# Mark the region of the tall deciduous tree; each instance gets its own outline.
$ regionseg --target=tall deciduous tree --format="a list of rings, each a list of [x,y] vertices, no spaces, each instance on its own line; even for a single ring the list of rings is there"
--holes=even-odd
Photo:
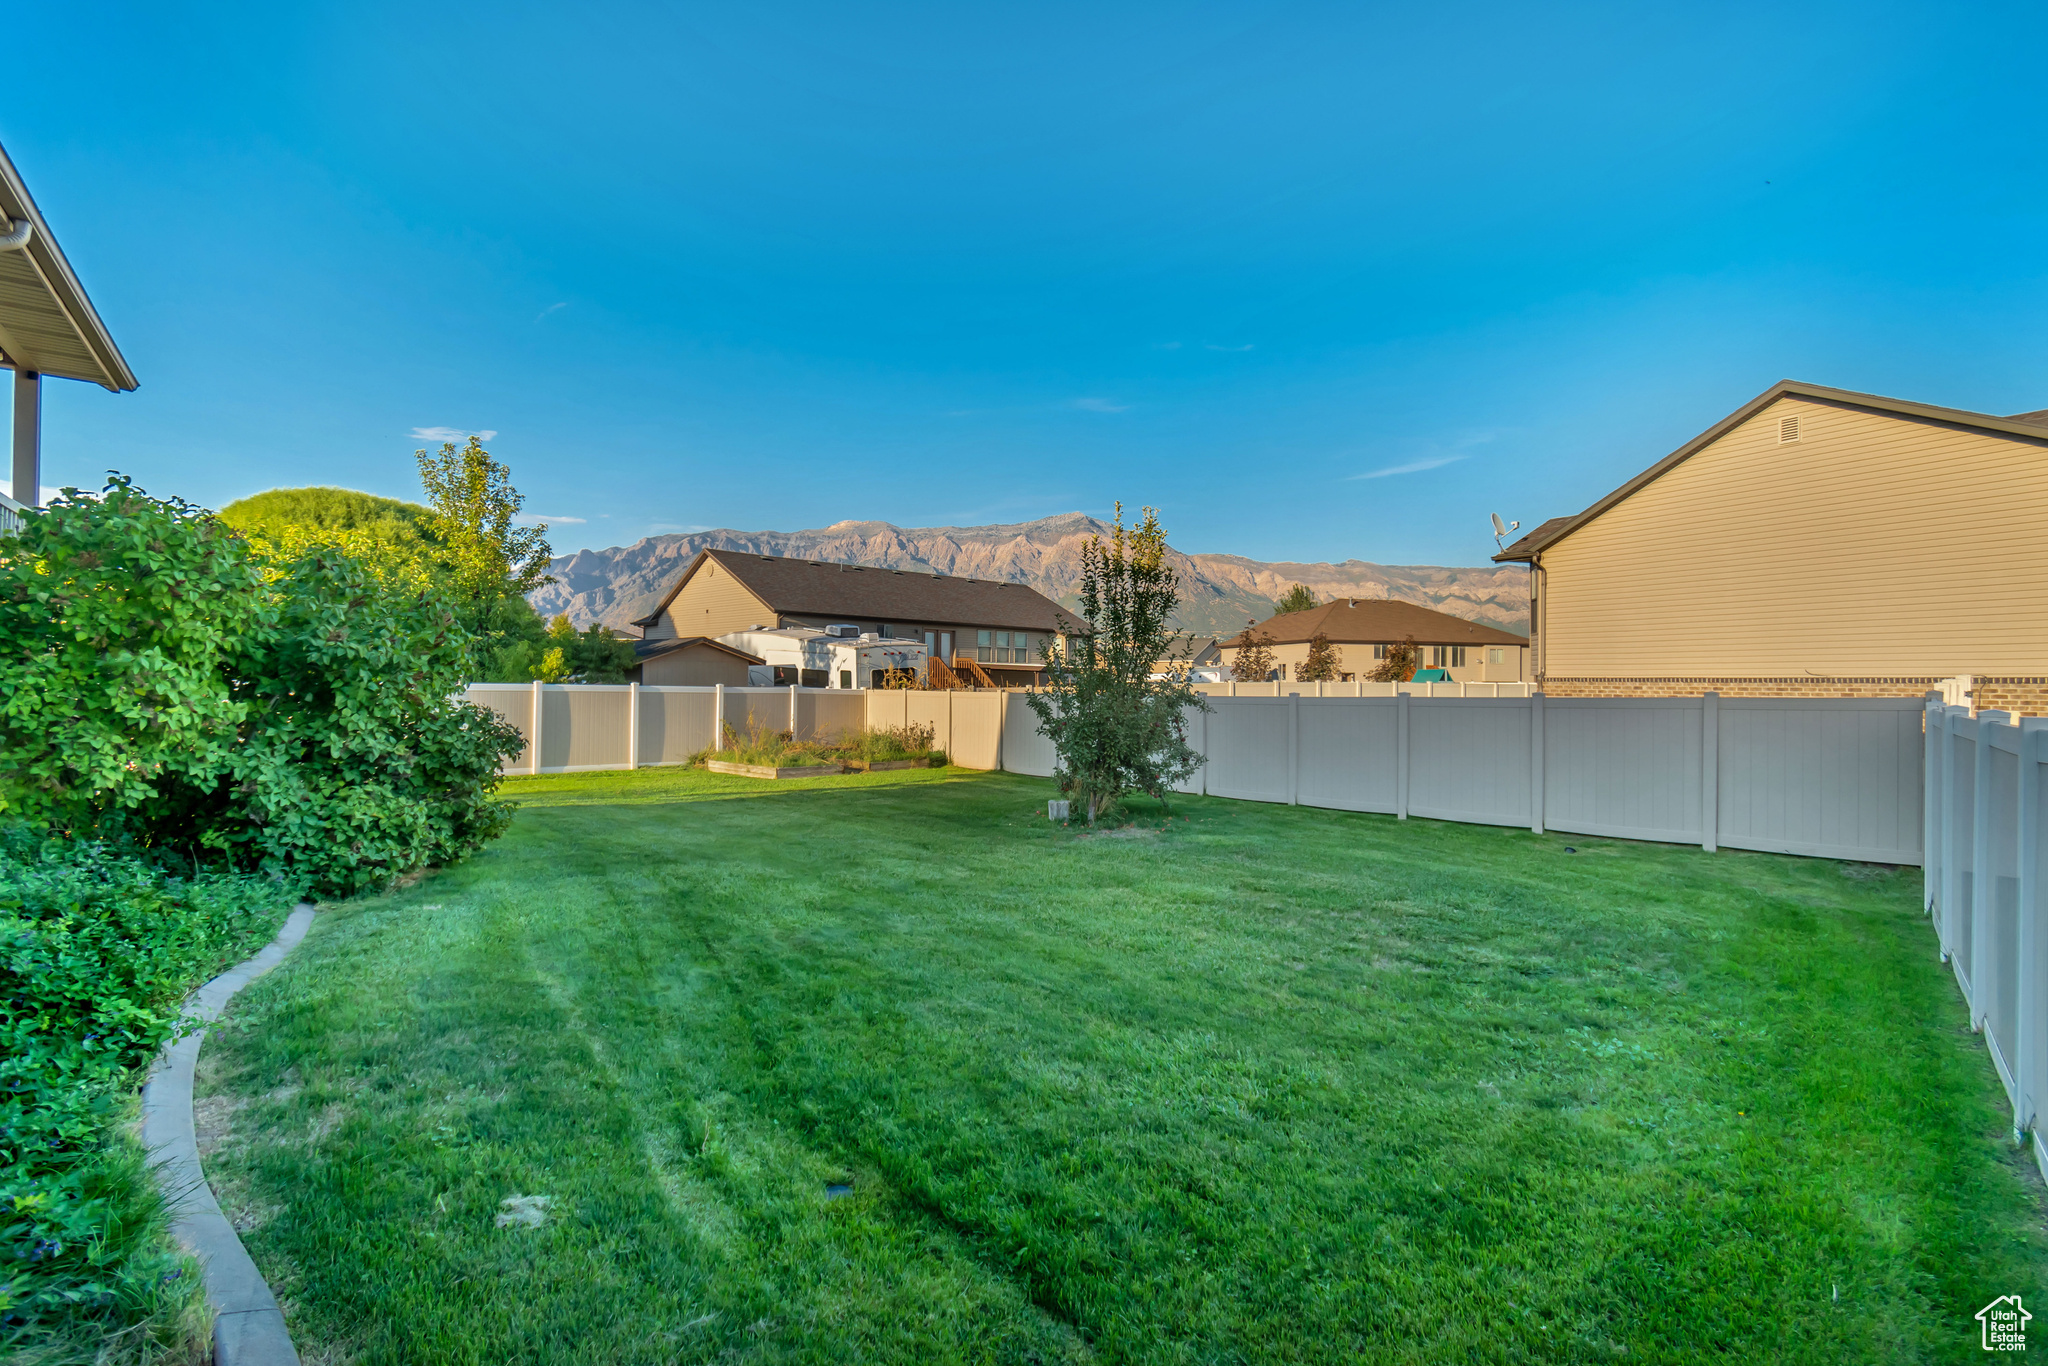
[[[1291,586],[1288,590],[1275,604],[1276,614],[1286,614],[1310,610],[1318,605],[1316,594],[1308,586],[1298,583]]]
[[[1319,631],[1312,637],[1306,659],[1295,668],[1296,681],[1334,682],[1339,680],[1342,663],[1341,653],[1325,633]]]
[[[1274,642],[1256,623],[1248,622],[1232,664],[1232,678],[1238,682],[1266,682],[1276,667],[1272,649]]]
[[[1179,600],[1177,577],[1167,558],[1166,535],[1152,508],[1144,508],[1140,525],[1126,531],[1119,502],[1109,542],[1094,537],[1082,547],[1079,607],[1087,623],[1046,650],[1046,689],[1025,696],[1057,754],[1054,777],[1061,791],[1078,795],[1090,824],[1128,792],[1143,792],[1165,803],[1169,790],[1203,762],[1187,742],[1185,714],[1189,708],[1207,710],[1207,703],[1194,691],[1184,666],[1159,670],[1159,661],[1174,659],[1172,617]]]
[[[486,637],[493,605],[502,597],[524,595],[552,580],[545,570],[552,554],[544,524],[528,527],[514,525],[524,500],[511,483],[509,469],[491,457],[474,435],[461,448],[446,442],[438,455],[416,451],[421,479],[433,511],[425,518],[427,532],[440,544],[453,572],[450,588],[467,627],[475,634]]]

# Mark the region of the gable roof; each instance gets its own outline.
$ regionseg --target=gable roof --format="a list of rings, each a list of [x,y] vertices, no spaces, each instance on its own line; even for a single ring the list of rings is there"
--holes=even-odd
[[[1549,519],[1493,557],[1496,562],[1526,561],[1617,504],[1781,398],[1790,396],[1825,404],[1887,414],[1923,422],[2014,436],[2048,444],[2048,410],[2003,417],[1783,379],[1719,422],[1576,515]]]
[[[1341,598],[1312,609],[1276,616],[1257,625],[1276,644],[1305,643],[1321,632],[1335,644],[1393,644],[1412,636],[1418,644],[1497,645],[1527,646],[1528,638],[1413,603],[1395,599]],[[1221,644],[1232,649],[1243,646],[1246,633],[1242,632]]]
[[[764,659],[710,637],[696,636],[685,638],[664,638],[634,641],[636,663],[687,648],[704,647],[727,654],[754,665],[765,664]]]
[[[1079,625],[1079,618],[1024,584],[714,549],[700,551],[650,613],[635,620],[635,625],[652,626],[704,564],[716,563],[774,612],[881,622],[971,625],[1057,632]]]
[[[0,234],[26,224],[27,241],[18,247],[0,251],[0,349],[13,367],[52,376],[94,382],[114,391],[136,389],[137,382],[54,238],[13,164],[0,147]]]

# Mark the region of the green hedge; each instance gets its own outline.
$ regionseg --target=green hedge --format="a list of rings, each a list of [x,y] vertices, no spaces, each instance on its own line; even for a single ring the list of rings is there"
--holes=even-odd
[[[18,837],[0,849],[0,1326],[0,1349],[17,1352],[54,1339],[85,1346],[126,1328],[133,1348],[192,1327],[180,1318],[195,1296],[162,1236],[160,1208],[125,1122],[131,1116],[133,1089],[160,1047],[180,1031],[181,1003],[195,987],[272,936],[296,896],[277,879],[216,873],[180,879],[93,845],[49,843],[37,849]]]

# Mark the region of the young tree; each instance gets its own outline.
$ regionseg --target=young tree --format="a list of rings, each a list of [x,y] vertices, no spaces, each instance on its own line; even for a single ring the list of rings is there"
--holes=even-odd
[[[1403,642],[1389,645],[1384,658],[1369,676],[1370,681],[1381,682],[1398,682],[1412,679],[1418,668],[1421,654],[1411,634]]]
[[[1315,592],[1305,585],[1296,583],[1275,603],[1275,613],[1281,615],[1310,610],[1319,605]]]
[[[1296,681],[1334,682],[1339,680],[1342,661],[1341,652],[1331,642],[1326,634],[1319,631],[1311,639],[1306,659],[1294,669]]]
[[[1246,630],[1240,637],[1240,644],[1232,666],[1232,678],[1238,682],[1264,682],[1270,678],[1276,667],[1272,651],[1273,641],[1256,623],[1248,622]]]
[[[1166,804],[1168,791],[1203,762],[1186,741],[1186,710],[1208,708],[1188,680],[1186,667],[1167,668],[1165,678],[1152,677],[1160,660],[1172,660],[1174,629],[1168,624],[1179,603],[1177,576],[1167,559],[1166,535],[1152,508],[1144,508],[1139,526],[1126,531],[1119,502],[1109,543],[1095,537],[1082,547],[1079,606],[1087,624],[1045,650],[1046,689],[1024,697],[1056,751],[1055,780],[1062,792],[1077,794],[1090,824],[1128,792],[1141,791]]]
[[[449,588],[466,627],[489,647],[489,620],[494,604],[501,598],[524,595],[552,580],[545,571],[552,554],[544,524],[519,528],[513,524],[525,500],[510,483],[509,469],[493,459],[474,435],[462,449],[446,442],[437,456],[416,452],[421,478],[433,511],[424,519],[426,532],[439,544],[450,566]]]

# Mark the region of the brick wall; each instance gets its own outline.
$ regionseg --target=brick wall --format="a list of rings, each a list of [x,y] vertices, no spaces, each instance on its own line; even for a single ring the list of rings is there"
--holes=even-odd
[[[1575,678],[1539,677],[1538,688],[1550,697],[1623,697],[1696,696],[1710,689],[1726,697],[1920,697],[1939,688],[1940,677],[1885,677],[1823,678],[1799,676],[1774,678],[1710,677],[1678,678]],[[1978,709],[2002,709],[2029,716],[2048,716],[2048,677],[2018,676],[1977,676],[1973,700]]]

